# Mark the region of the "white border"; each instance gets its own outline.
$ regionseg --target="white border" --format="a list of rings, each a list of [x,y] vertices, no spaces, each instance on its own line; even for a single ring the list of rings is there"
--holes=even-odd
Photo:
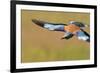
[[[33,6],[29,5],[16,5],[16,68],[19,69],[28,68],[32,68],[47,67],[62,66],[66,66],[79,65],[94,64],[94,10],[92,9],[76,8],[72,8],[68,7],[64,8],[66,7],[59,7],[45,6],[37,6],[31,5]],[[91,48],[90,46],[91,50],[90,48],[90,60],[86,60],[74,61],[61,61],[51,62],[47,62],[33,63],[21,63],[21,9],[34,10],[44,10],[48,11],[46,10],[53,11],[57,11],[72,12],[79,12],[90,13],[90,32],[91,30],[90,34],[92,39],[90,39],[91,43],[90,41]]]

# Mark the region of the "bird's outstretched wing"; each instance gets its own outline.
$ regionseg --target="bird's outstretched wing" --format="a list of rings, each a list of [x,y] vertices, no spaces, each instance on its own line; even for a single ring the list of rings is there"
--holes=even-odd
[[[52,23],[48,22],[35,19],[33,19],[32,22],[41,27],[45,28],[49,30],[58,31],[64,31],[64,28],[63,27],[68,24],[56,23]]]
[[[31,21],[41,27],[45,28],[49,30],[58,31],[60,31],[65,32],[65,33],[66,34],[60,39],[68,39],[72,37],[74,35],[72,33],[68,32],[63,31],[65,30],[64,29],[65,24],[67,27],[67,24],[57,23],[51,23],[47,22],[34,19]]]
[[[90,36],[87,32],[82,29],[80,30],[83,31],[86,36],[89,37],[89,38],[85,41],[90,42]]]
[[[66,25],[68,24],[58,23],[54,23],[43,21],[35,19],[32,19],[32,22],[42,27],[45,25],[43,24],[47,24],[60,25]]]
[[[87,42],[90,42],[90,36],[87,32],[82,29],[80,31],[76,32],[76,36],[77,36],[79,40],[83,40]]]

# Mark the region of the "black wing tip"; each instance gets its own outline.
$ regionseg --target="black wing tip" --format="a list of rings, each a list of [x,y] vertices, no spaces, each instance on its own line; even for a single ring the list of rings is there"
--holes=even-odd
[[[32,22],[42,27],[44,26],[45,22],[35,19],[32,19]]]
[[[75,35],[71,34],[70,35],[65,37],[64,39],[68,39],[67,40],[73,37]]]
[[[90,38],[86,40],[89,44],[90,41]]]
[[[32,19],[32,22],[36,23],[34,22],[40,21],[36,19]]]

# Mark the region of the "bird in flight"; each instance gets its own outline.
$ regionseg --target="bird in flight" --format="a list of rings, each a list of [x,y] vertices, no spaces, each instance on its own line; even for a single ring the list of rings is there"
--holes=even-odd
[[[84,23],[73,21],[71,21],[67,24],[57,23],[53,23],[39,20],[35,19],[32,19],[32,22],[41,27],[52,31],[58,31],[66,33],[64,35],[64,37],[63,35],[61,39],[69,39],[73,37],[74,35],[77,36],[78,39],[81,40],[88,42],[90,42],[90,35],[85,31],[84,30],[85,26],[86,27],[88,26],[83,24]]]

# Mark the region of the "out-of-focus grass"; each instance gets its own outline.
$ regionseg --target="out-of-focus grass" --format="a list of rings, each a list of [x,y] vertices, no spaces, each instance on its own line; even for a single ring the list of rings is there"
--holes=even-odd
[[[24,56],[22,56],[22,60],[23,64],[25,62],[40,62],[55,61],[63,61],[67,60],[65,61],[70,60],[82,60],[89,59],[89,49],[87,48],[81,47],[81,50],[80,48],[76,48],[72,47],[73,48],[69,48],[55,49],[32,49],[34,50],[30,51],[30,55],[26,56],[25,55],[23,52]]]

